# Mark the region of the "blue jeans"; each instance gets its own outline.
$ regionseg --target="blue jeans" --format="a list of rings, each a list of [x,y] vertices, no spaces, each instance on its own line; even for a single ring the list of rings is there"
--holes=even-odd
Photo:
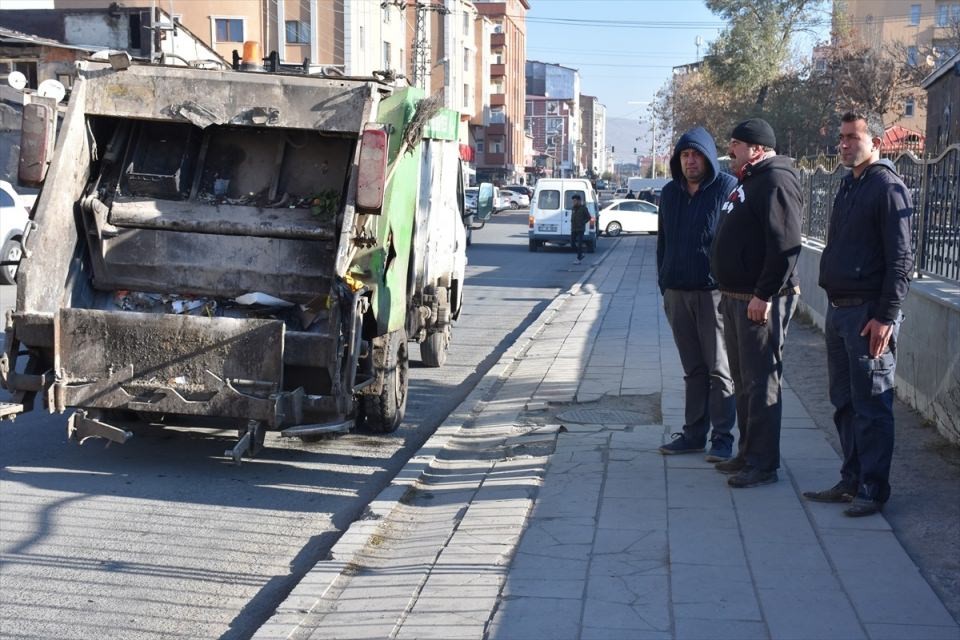
[[[583,252],[584,234],[584,230],[579,231],[571,231],[571,245],[577,254],[577,258],[582,260],[584,256]]]
[[[897,340],[902,314],[894,322],[888,348],[877,358],[870,358],[868,337],[859,334],[873,315],[876,303],[868,302],[857,306],[837,308],[830,306],[827,311],[825,323],[825,337],[827,352],[830,400],[835,409],[834,420],[843,450],[842,481],[850,486],[857,485],[859,497],[884,502],[888,501],[890,493],[889,476],[894,443],[894,425],[893,406]]]

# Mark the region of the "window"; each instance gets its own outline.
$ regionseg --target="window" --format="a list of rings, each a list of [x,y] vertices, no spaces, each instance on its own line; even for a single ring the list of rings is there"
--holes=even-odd
[[[244,37],[243,18],[215,18],[215,36],[217,42],[244,42]]]
[[[485,149],[485,142],[483,141],[477,141],[476,144],[476,149],[478,153],[483,153]]]
[[[907,53],[907,64],[910,66],[917,66],[917,60],[918,50],[916,46],[909,46]]]
[[[285,21],[286,38],[286,42],[290,44],[308,44],[310,41],[310,34],[309,25],[303,22],[296,20]]]
[[[390,23],[391,19],[391,12],[390,10],[391,6],[385,2],[381,5],[382,9],[382,20],[384,24]]]
[[[364,42],[364,31],[363,26],[359,26],[359,48],[361,51],[364,50],[365,45]]]
[[[463,35],[469,35],[470,15],[468,11],[464,11],[463,16]]]
[[[921,6],[920,4],[912,4],[910,7],[910,11],[909,16],[910,22],[909,24],[913,26],[919,25],[920,22]]]
[[[385,40],[383,43],[383,69],[391,69],[391,44]]]
[[[949,24],[949,11],[950,7],[947,3],[944,3],[937,5],[936,10],[937,11],[936,22],[936,27],[947,27]]]
[[[543,190],[539,192],[537,206],[541,209],[559,209],[560,199],[560,194],[559,190]]]
[[[498,154],[503,152],[504,143],[502,138],[491,139],[491,153]]]
[[[36,89],[38,85],[37,66],[37,62],[30,62],[6,60],[0,60],[0,75],[6,75],[13,71],[18,71],[24,74],[27,80],[27,87]]]
[[[470,67],[471,53],[469,49],[464,49],[463,58],[463,70],[465,74],[470,73]]]
[[[492,124],[505,124],[505,113],[502,107],[492,107],[490,110],[490,118],[489,122]]]
[[[470,85],[466,83],[463,86],[463,107],[468,109],[471,105],[470,96]]]
[[[915,112],[915,101],[912,97],[905,100],[904,111],[904,117],[913,117]]]
[[[15,202],[12,196],[2,189],[0,189],[0,206],[5,207],[15,207]]]

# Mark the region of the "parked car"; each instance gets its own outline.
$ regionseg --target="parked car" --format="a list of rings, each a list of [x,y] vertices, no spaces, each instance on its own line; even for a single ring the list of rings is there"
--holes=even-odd
[[[531,198],[533,194],[533,188],[523,185],[518,185],[514,184],[504,186],[503,189],[526,195],[529,198]]]
[[[500,190],[502,202],[507,206],[512,209],[528,208],[530,204],[530,198],[525,194],[506,189]]]
[[[11,184],[5,181],[0,181],[0,284],[14,284],[19,261],[22,256],[22,248],[21,241],[28,223],[30,207],[28,198],[20,196]]]
[[[476,212],[479,189],[478,187],[470,187],[464,190],[464,207],[467,212]]]
[[[628,199],[616,199],[600,210],[597,219],[597,229],[612,237],[618,236],[622,232],[636,232],[657,233],[658,227],[658,207],[652,203],[640,200]]]

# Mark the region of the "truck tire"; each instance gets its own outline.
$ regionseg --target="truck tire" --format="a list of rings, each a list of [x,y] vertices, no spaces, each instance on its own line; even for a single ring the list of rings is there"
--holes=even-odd
[[[442,367],[447,358],[452,331],[451,327],[448,323],[442,330],[429,334],[424,342],[420,343],[420,353],[422,362],[425,366],[435,368]]]
[[[19,261],[22,256],[21,246],[18,238],[12,238],[5,243],[0,251],[0,262],[11,261],[9,262]],[[11,285],[15,284],[15,276],[19,265],[14,264],[0,267],[0,284],[6,284]]]
[[[374,367],[383,369],[384,385],[378,395],[362,395],[360,399],[365,429],[373,433],[391,433],[398,428],[404,416],[408,389],[408,367],[407,338],[405,329],[401,329],[384,336],[385,341],[384,352],[378,363],[375,358]]]

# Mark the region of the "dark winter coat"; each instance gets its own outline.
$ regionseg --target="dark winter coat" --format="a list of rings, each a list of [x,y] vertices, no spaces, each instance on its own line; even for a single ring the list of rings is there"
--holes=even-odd
[[[835,199],[830,219],[827,244],[821,257],[819,283],[830,298],[860,298],[877,301],[875,319],[888,323],[894,321],[907,294],[914,262],[911,246],[911,220],[913,209],[911,195],[890,161],[881,160],[868,166],[859,178],[854,178],[852,172],[843,179]]]
[[[799,179],[792,160],[785,156],[773,156],[746,167],[741,178],[724,206],[725,213],[722,217],[713,243],[711,264],[712,270],[721,290],[752,295],[767,301],[786,288],[798,287],[799,282],[795,269],[801,246],[801,220],[802,198]]]
[[[591,216],[588,208],[584,204],[574,205],[571,211],[571,231],[574,233],[583,233],[588,222]]]
[[[658,283],[662,293],[665,289],[696,290],[712,290],[718,286],[710,270],[710,250],[721,215],[721,209],[736,184],[736,179],[731,175],[720,171],[715,144],[712,138],[704,128],[698,127],[680,137],[670,161],[672,180],[662,190],[659,211],[657,250]],[[694,149],[706,157],[709,173],[692,196],[687,192],[687,184],[681,169],[680,154],[687,149]]]

